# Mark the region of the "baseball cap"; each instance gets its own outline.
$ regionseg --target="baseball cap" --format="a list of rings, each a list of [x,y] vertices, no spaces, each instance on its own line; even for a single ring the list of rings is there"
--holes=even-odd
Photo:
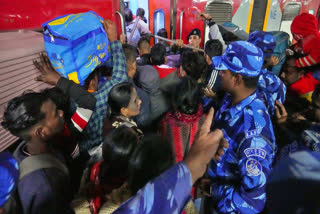
[[[254,45],[248,42],[244,41],[237,41],[229,44],[225,52],[222,56],[216,56],[212,58],[213,64],[216,70],[229,70],[235,73],[250,77],[254,77],[258,76],[261,72],[261,68],[263,64],[263,53],[260,48],[258,48]]]
[[[249,34],[248,42],[249,42],[255,45],[263,51],[265,57],[270,57],[272,54],[276,46],[276,40],[274,36],[271,33],[262,31],[255,31]]]
[[[201,37],[201,33],[200,29],[196,28],[192,30],[191,30],[189,34],[188,35],[187,39],[190,39],[188,38],[192,35],[196,35],[200,37]]]

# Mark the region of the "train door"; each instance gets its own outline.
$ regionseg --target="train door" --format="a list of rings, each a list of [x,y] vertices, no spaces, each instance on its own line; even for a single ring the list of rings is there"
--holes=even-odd
[[[187,43],[188,45],[187,37],[190,32],[195,28],[199,29],[201,33],[201,38],[203,42],[204,28],[204,23],[203,21],[199,19],[199,13],[204,11],[205,6],[206,2],[205,1],[187,0],[176,0],[176,19],[173,20],[173,32],[175,32],[176,37],[174,38],[178,39],[182,39],[186,45]],[[201,45],[202,47],[202,42]]]
[[[232,22],[233,8],[233,2],[230,0],[226,1],[222,1],[213,0],[209,1],[208,1],[205,8],[205,12],[210,15],[211,15],[214,21],[218,24],[222,24],[226,22]],[[209,26],[205,24],[204,44],[205,44],[206,41],[209,40]]]
[[[188,35],[193,29],[198,28],[201,32],[201,36],[203,39],[204,31],[204,22],[198,18],[198,14],[201,12],[197,7],[193,6],[193,7],[186,8],[185,10],[180,10],[179,23],[179,31],[178,36],[179,34],[179,39],[182,39],[186,45],[187,43],[188,45],[188,38],[187,40]]]
[[[170,32],[170,1],[165,0],[161,1],[157,1],[149,0],[149,20],[150,24],[149,25],[151,33],[156,35],[158,30],[161,28],[165,28],[167,30],[168,36],[169,38]]]

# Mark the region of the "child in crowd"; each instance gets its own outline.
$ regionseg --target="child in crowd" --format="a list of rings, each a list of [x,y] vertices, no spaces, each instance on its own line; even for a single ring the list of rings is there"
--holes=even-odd
[[[291,32],[293,36],[297,43],[293,46],[293,50],[298,53],[305,55],[296,59],[295,63],[298,68],[303,67],[307,67],[315,65],[320,63],[320,36],[318,28],[318,22],[315,16],[311,14],[306,13],[302,13],[294,18],[291,25]]]

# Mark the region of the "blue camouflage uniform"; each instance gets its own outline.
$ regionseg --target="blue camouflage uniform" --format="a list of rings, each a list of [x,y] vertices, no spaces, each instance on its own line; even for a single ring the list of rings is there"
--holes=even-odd
[[[4,205],[9,199],[12,193],[16,188],[19,178],[19,165],[16,159],[8,152],[1,152],[0,155],[0,208],[4,207]]]
[[[285,101],[286,92],[286,88],[285,84],[281,81],[279,77],[274,74],[266,69],[263,69],[260,76],[259,76],[257,89],[259,94],[260,99],[263,101],[267,108],[269,113],[272,116],[274,114],[275,108],[275,101],[278,100],[282,105]]]
[[[271,170],[276,148],[272,124],[266,107],[259,97],[257,89],[252,94],[233,106],[230,94],[226,94],[222,102],[222,106],[215,116],[214,127],[222,130],[225,138],[229,143],[229,147],[225,152],[220,161],[211,161],[208,173],[212,181],[211,190],[212,195],[215,202],[215,211],[219,213],[258,213],[263,210],[266,199],[265,186]],[[214,57],[213,62],[217,70],[231,70],[232,72],[251,77],[260,76],[262,63],[262,51],[248,42],[240,41],[231,43],[227,48],[225,54],[220,57]]]
[[[182,161],[167,170],[155,179],[147,183],[136,195],[132,197],[121,205],[113,214],[171,214],[177,214],[181,213],[184,208],[186,204],[191,198],[190,194],[192,186],[192,177],[190,172],[186,165]]]
[[[283,104],[285,100],[286,88],[285,84],[281,81],[279,77],[272,72],[267,70],[268,69],[263,69],[259,77],[258,84],[258,89],[259,95],[262,100],[265,104],[267,108],[270,115],[273,116],[274,112],[275,101],[277,100]],[[268,58],[272,56],[276,45],[276,39],[271,33],[262,31],[255,31],[249,34],[248,42],[252,43],[263,51],[264,59]]]

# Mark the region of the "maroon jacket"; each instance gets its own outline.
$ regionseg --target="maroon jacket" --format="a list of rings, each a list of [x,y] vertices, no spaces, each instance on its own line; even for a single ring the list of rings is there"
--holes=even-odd
[[[201,104],[197,113],[192,115],[183,114],[177,111],[169,112],[161,119],[160,124],[160,128],[159,132],[168,142],[173,145],[176,156],[176,162],[182,161],[186,153],[187,153],[193,142],[196,134],[199,128],[204,121],[203,108]]]

